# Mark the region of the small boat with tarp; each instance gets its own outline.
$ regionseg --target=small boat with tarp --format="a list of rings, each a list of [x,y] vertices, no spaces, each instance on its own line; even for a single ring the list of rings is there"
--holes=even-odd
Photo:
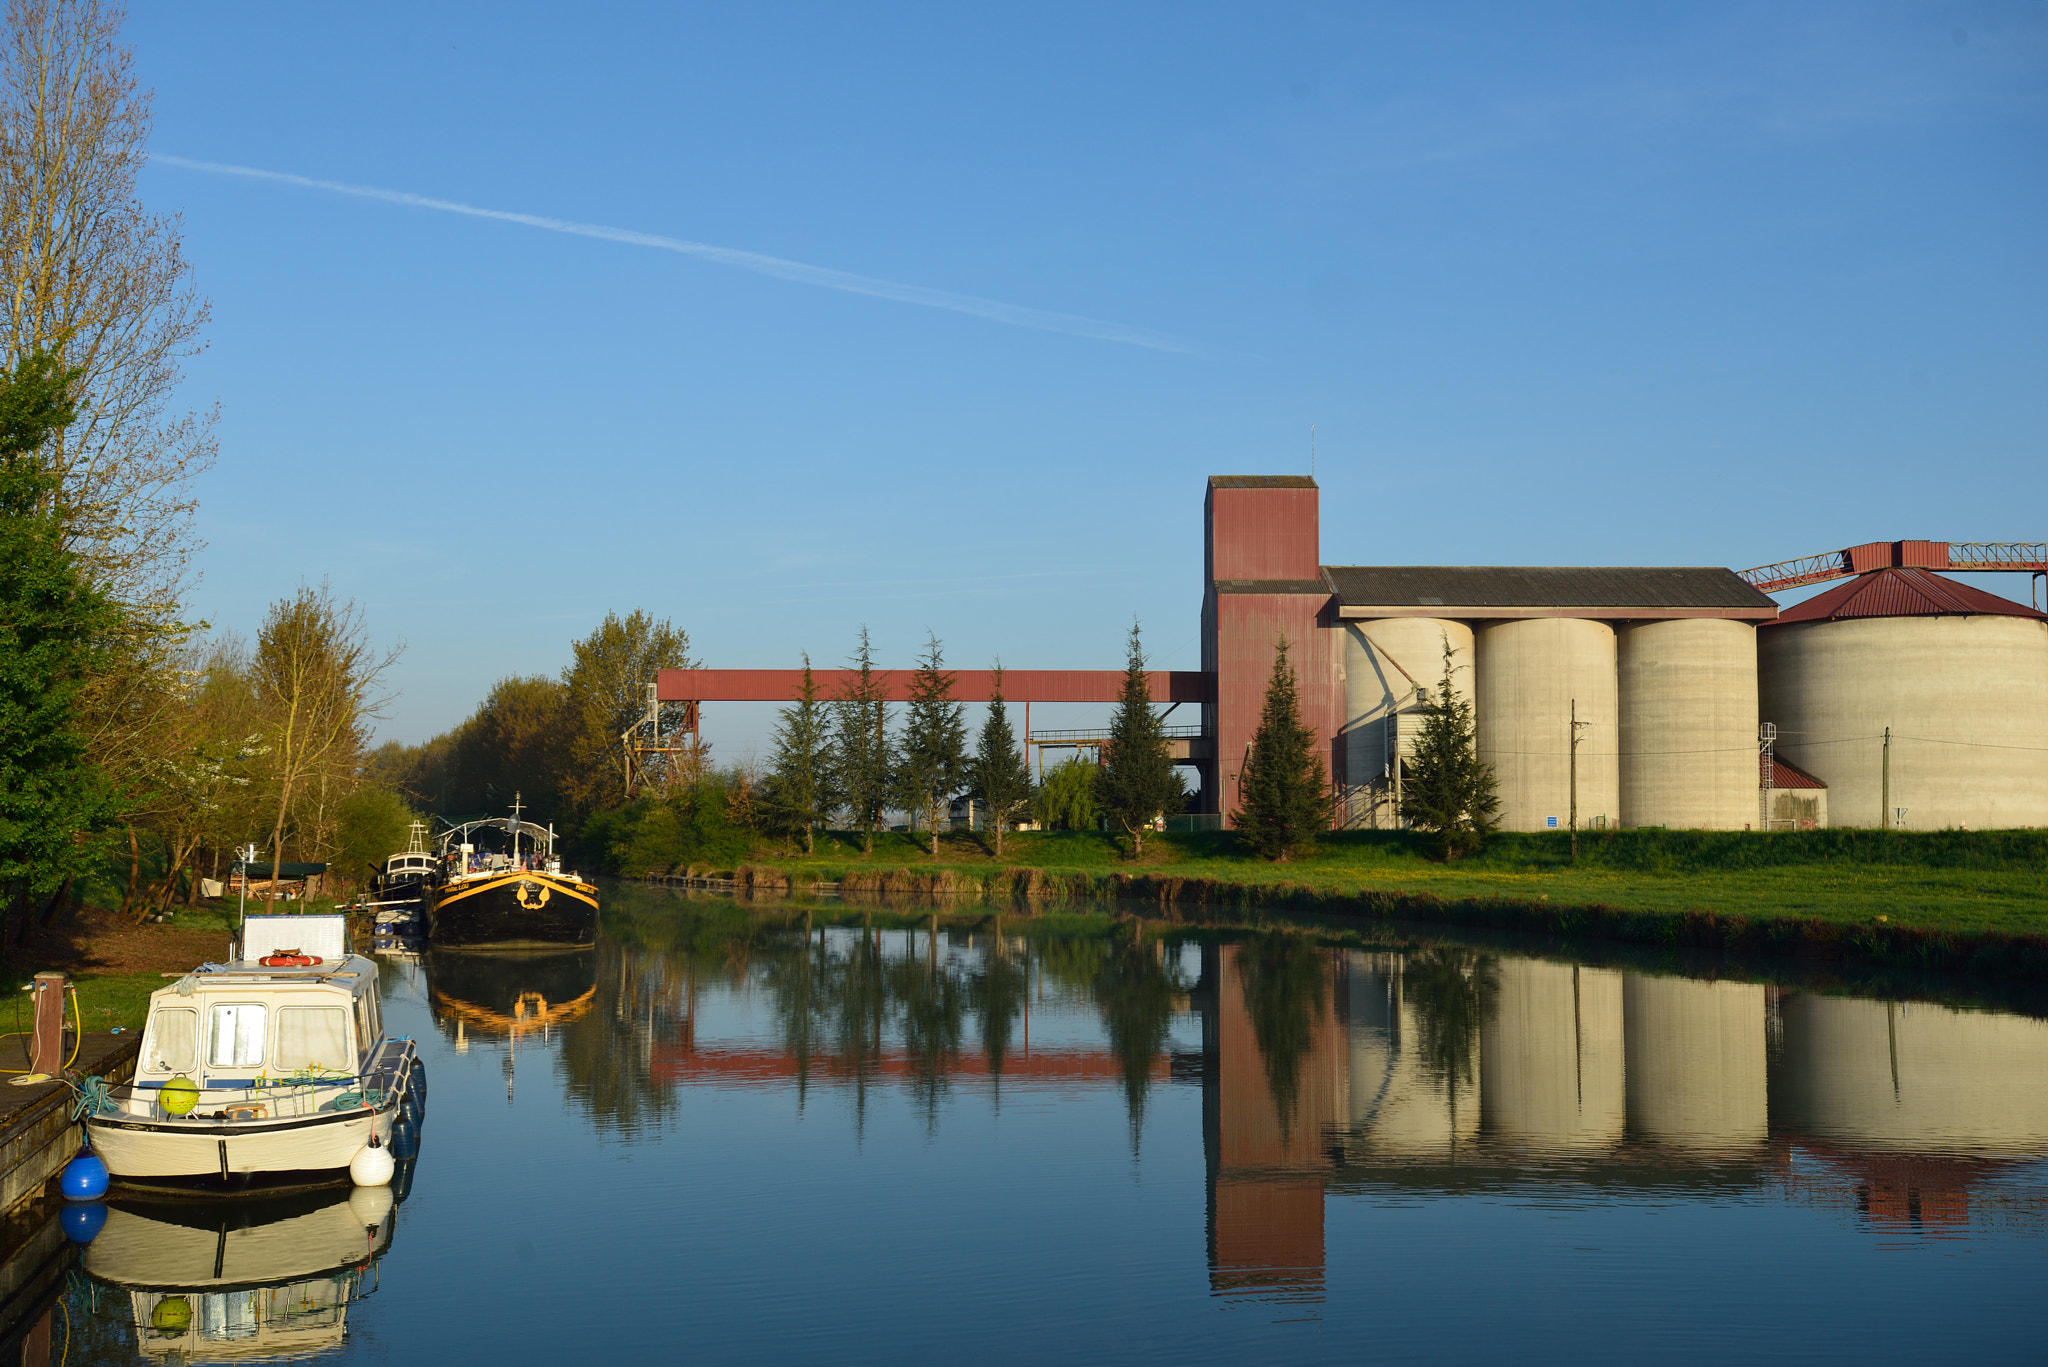
[[[414,1136],[425,1109],[425,1071],[414,1042],[385,1035],[375,961],[349,952],[344,915],[249,915],[230,962],[204,964],[154,994],[133,1081],[91,1097],[85,1123],[90,1143],[119,1188],[205,1195],[236,1195],[306,1189],[353,1180],[363,1186],[389,1180],[396,1156],[390,1150],[396,1128],[409,1120]]]
[[[511,818],[471,821],[440,835],[444,872],[426,894],[428,934],[433,949],[557,950],[594,944],[597,937],[599,904],[597,887],[564,869],[556,854],[554,829],[519,819],[522,807],[516,800]]]

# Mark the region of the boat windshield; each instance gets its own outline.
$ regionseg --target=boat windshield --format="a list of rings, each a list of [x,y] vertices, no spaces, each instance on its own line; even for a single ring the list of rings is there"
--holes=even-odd
[[[228,1003],[213,1005],[208,1037],[207,1063],[209,1067],[253,1067],[263,1062],[267,1007],[257,1003]]]

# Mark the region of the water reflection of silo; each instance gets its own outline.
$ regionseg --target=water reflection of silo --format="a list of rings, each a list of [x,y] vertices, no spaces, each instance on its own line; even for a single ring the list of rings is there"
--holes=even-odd
[[[1621,1140],[1625,1118],[1623,975],[1614,971],[1524,959],[1505,959],[1500,963],[1498,1005],[1482,1031],[1481,1090],[1483,1123],[1490,1137],[1551,1147],[1606,1147]]]
[[[1351,1143],[1369,1153],[1408,1158],[1447,1157],[1457,1145],[1477,1137],[1481,1111],[1476,1048],[1459,1068],[1428,1059],[1419,1046],[1422,1031],[1415,1007],[1404,995],[1400,956],[1351,952],[1348,957],[1349,1112]]]
[[[2048,1151],[2048,1022],[2010,1015],[1958,1010],[1926,1004],[1790,994],[1783,999],[1784,1043],[1782,1058],[1771,1079],[1772,1114],[1779,1129],[1853,1148],[1890,1151],[1965,1150],[1997,1156],[2033,1156]]]
[[[1760,985],[1628,974],[1623,991],[1626,1058],[1626,1107],[1630,1131],[1666,1144],[1707,1149],[1729,1148],[1762,1143],[1767,1132],[1765,989]]]

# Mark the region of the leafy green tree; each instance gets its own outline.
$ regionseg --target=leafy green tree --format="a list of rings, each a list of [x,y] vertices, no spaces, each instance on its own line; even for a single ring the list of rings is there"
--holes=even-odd
[[[1497,825],[1499,804],[1493,767],[1477,758],[1474,707],[1453,688],[1452,670],[1454,651],[1445,639],[1441,681],[1433,696],[1424,703],[1424,722],[1418,734],[1404,785],[1402,813],[1416,827],[1437,833],[1442,856],[1447,860],[1477,851]]]
[[[107,596],[89,584],[65,542],[63,519],[57,507],[61,477],[37,454],[50,437],[72,421],[75,407],[68,395],[74,375],[41,350],[26,355],[0,381],[0,887],[7,899],[0,940],[17,939],[26,928],[32,903],[46,898],[53,907],[72,879],[87,871],[99,852],[94,829],[111,813],[111,787],[90,763],[78,723],[79,696],[122,618]]]
[[[1113,719],[1096,795],[1104,812],[1133,838],[1133,857],[1142,855],[1143,834],[1156,817],[1176,813],[1185,799],[1162,725],[1153,709],[1138,624],[1134,621],[1127,640],[1127,666],[1118,707]]]
[[[894,749],[887,725],[886,680],[875,671],[868,628],[862,625],[858,648],[850,660],[852,674],[846,678],[833,705],[832,761],[839,794],[856,828],[862,832],[863,854],[873,853],[874,835],[890,797],[894,763]]]
[[[1060,763],[1047,773],[1035,796],[1034,809],[1039,823],[1049,830],[1095,830],[1099,822],[1099,810],[1094,796],[1101,770],[1096,764],[1076,756]]]
[[[912,680],[899,747],[894,786],[897,801],[905,811],[920,820],[928,832],[931,857],[938,857],[940,828],[955,794],[964,786],[966,774],[966,735],[962,705],[953,699],[954,675],[944,671],[941,642],[932,634]]]
[[[613,612],[588,636],[573,643],[573,661],[562,677],[565,685],[562,796],[576,816],[623,804],[626,799],[624,733],[648,713],[648,687],[661,669],[692,669],[687,633],[667,619],[656,619],[642,609],[623,617]],[[654,774],[655,786],[691,781],[702,756],[683,756],[681,774]],[[681,703],[661,705],[664,734],[680,719]]]
[[[1244,842],[1268,860],[1285,860],[1312,847],[1317,833],[1327,828],[1329,820],[1329,791],[1324,763],[1315,752],[1315,734],[1301,722],[1296,676],[1288,657],[1289,645],[1283,637],[1278,643],[1261,718],[1241,774],[1239,810],[1233,814],[1233,824]]]
[[[992,696],[969,773],[970,793],[986,805],[993,838],[993,854],[1000,859],[1005,828],[1020,816],[1031,796],[1031,778],[1006,712],[1002,688],[1003,673],[999,662],[993,670]]]
[[[806,855],[814,853],[815,829],[833,806],[830,735],[825,703],[820,702],[811,664],[805,652],[799,694],[794,703],[781,709],[773,738],[773,757],[759,807],[769,829],[782,834],[801,834]]]

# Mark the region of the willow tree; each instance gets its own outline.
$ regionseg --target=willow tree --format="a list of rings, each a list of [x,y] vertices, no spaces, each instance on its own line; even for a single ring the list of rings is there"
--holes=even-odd
[[[380,657],[372,644],[362,612],[353,601],[337,602],[324,582],[318,590],[302,585],[292,596],[273,603],[266,616],[251,661],[252,678],[266,714],[274,815],[271,841],[273,884],[281,876],[286,830],[295,806],[310,795],[337,802],[344,795],[336,775],[354,773],[368,737],[368,723],[380,711],[379,681],[400,653],[396,648]]]

